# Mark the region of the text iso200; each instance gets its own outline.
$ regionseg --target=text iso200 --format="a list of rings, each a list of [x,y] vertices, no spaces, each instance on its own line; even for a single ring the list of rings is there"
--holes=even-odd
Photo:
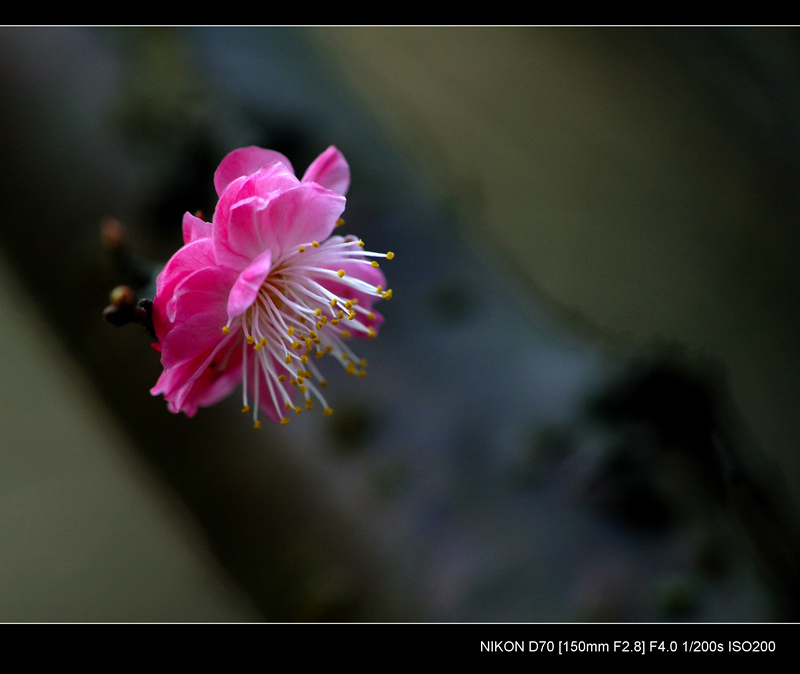
[[[729,652],[750,652],[754,653],[761,652],[775,652],[776,648],[774,641],[744,641],[734,640],[728,642],[728,648]]]

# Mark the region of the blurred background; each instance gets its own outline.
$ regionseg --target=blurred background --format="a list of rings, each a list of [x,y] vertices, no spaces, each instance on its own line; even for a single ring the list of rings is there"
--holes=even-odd
[[[800,246],[800,40],[795,29],[430,28],[2,28],[0,34],[0,170],[3,208],[0,212],[0,345],[0,621],[750,621],[798,619],[800,612],[800,355],[800,284],[796,262]],[[104,247],[100,223],[114,217],[126,225],[129,246],[152,275],[180,245],[183,212],[214,212],[213,171],[228,151],[251,143],[280,150],[300,172],[331,143],[340,148],[352,167],[346,226],[373,250],[394,250],[396,258],[384,266],[393,294],[380,338],[357,346],[371,366],[366,380],[350,379],[326,362],[333,417],[305,413],[286,427],[252,428],[233,399],[186,419],[149,394],[161,367],[141,326],[110,326],[101,316],[113,286],[147,281]]]

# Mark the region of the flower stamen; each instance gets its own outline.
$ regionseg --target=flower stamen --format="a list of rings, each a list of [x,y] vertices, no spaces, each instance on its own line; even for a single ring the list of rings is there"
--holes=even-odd
[[[288,419],[281,414],[281,409],[294,409],[298,415],[303,407],[293,405],[284,385],[287,381],[304,395],[306,409],[313,409],[313,398],[318,399],[327,415],[331,409],[319,390],[327,386],[327,382],[306,354],[315,350],[315,360],[328,353],[339,360],[347,373],[362,378],[366,375],[366,361],[357,357],[343,342],[357,335],[373,339],[377,334],[375,328],[367,323],[374,323],[377,317],[373,311],[360,305],[358,297],[341,296],[323,285],[324,279],[334,277],[352,292],[363,293],[369,297],[389,299],[391,292],[346,273],[345,269],[331,270],[330,262],[355,249],[358,257],[345,256],[349,262],[362,262],[375,267],[378,263],[366,261],[366,257],[393,257],[392,253],[380,254],[363,250],[363,241],[336,237],[321,245],[316,241],[300,246],[290,253],[277,260],[258,292],[255,302],[242,316],[241,329],[244,336],[243,372],[248,373],[246,347],[252,346],[255,358],[251,375],[244,378],[244,408],[249,411],[247,391],[251,386],[254,393],[254,421],[258,421],[259,381],[266,381],[271,403],[282,423],[288,423]],[[307,320],[311,320],[316,330],[300,330]],[[339,321],[347,318],[348,329],[339,328]],[[304,253],[302,264],[298,257],[300,252]]]

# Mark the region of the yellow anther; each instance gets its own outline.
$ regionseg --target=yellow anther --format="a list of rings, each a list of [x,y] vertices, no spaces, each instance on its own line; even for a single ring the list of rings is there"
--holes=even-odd
[[[249,345],[251,345],[253,344],[255,340],[254,339],[251,335],[248,335],[246,340]]]
[[[356,315],[356,312],[354,311],[350,311],[348,315],[348,320],[352,320],[355,319]]]
[[[318,321],[316,325],[317,329],[321,330],[324,325],[324,322],[322,321]]]
[[[383,286],[379,285],[376,288],[376,293],[381,294],[382,292],[382,287]]]
[[[327,388],[328,384],[328,381],[323,379],[324,380],[320,380],[319,384],[321,388]]]
[[[392,296],[392,292],[390,288],[389,290],[388,290],[382,294],[382,298],[386,300],[390,299]]]
[[[314,315],[318,317],[320,316],[322,312],[320,308],[316,308],[314,312]]]
[[[337,312],[337,315],[339,319],[343,319],[344,317],[344,312],[345,311],[341,310]]]
[[[285,417],[282,417],[280,423],[283,425],[285,425],[289,423],[289,419]]]
[[[337,304],[338,300],[339,299],[335,297],[333,298],[332,298],[330,303],[331,305],[331,307],[335,307]]]
[[[386,256],[387,260],[392,260],[394,256],[394,253],[390,251],[386,253]]]
[[[300,406],[297,406],[295,409],[295,413],[299,415],[301,413],[302,409]]]
[[[377,261],[373,261],[372,260],[371,265],[373,268],[377,268],[379,267],[379,263]]]
[[[306,410],[310,410],[313,409],[313,403],[311,399],[309,398],[307,398],[305,404]]]
[[[317,351],[315,357],[318,359],[322,358],[324,354],[324,352],[322,351]]]
[[[286,402],[284,406],[286,410],[292,409],[293,406],[292,405],[290,402]]]
[[[304,365],[305,364],[308,362],[308,356],[304,354],[301,357],[301,361]],[[309,349],[310,351],[310,348]]]
[[[313,241],[312,243],[312,247],[317,248],[319,247],[319,243],[317,241]]]
[[[370,311],[367,315],[368,320],[370,321],[374,321],[375,319],[375,314],[371,312]]]
[[[297,376],[296,380],[297,384],[303,384],[304,380],[302,376]]]
[[[357,374],[358,377],[363,379],[366,375],[366,371],[362,369],[363,370],[359,370]]]
[[[244,405],[242,408],[242,413],[246,413],[250,411],[250,409],[249,405]]]
[[[333,411],[333,409],[331,408],[326,408],[324,411],[324,415],[327,416],[328,416],[332,415]]]
[[[337,227],[339,227],[345,224],[345,220],[341,218],[339,218],[335,223]]]
[[[293,335],[295,331],[294,327],[289,327],[287,333],[288,331],[288,336],[293,336]]]
[[[363,240],[359,239],[358,244],[356,244],[360,247],[364,247],[365,244],[364,244]]]
[[[343,330],[341,334],[341,336],[345,339],[351,338],[349,337],[351,336],[348,330]]]
[[[374,338],[376,335],[375,331],[372,327],[368,327],[367,330],[367,336],[370,338]]]
[[[348,365],[346,370],[346,374],[351,375],[353,375],[356,371],[356,367],[355,363],[351,362]]]
[[[347,300],[345,303],[345,307],[349,310],[352,309],[353,303],[351,300]]]
[[[267,338],[263,336],[262,337],[260,341],[261,346],[265,346],[267,343]]]
[[[301,253],[305,252],[305,246],[299,246],[298,252]]]
[[[230,333],[231,332],[229,327],[227,326],[223,326],[222,331],[225,335],[229,335]]]
[[[331,319],[331,324],[335,326],[338,325],[339,321],[339,319],[338,318],[335,318]]]
[[[325,353],[329,354],[333,351],[333,347],[331,345],[327,345],[325,348]]]
[[[287,364],[291,364],[292,360],[292,359],[291,355],[287,355],[284,362]]]
[[[368,364],[367,360],[365,359],[360,359],[359,363],[361,367],[366,368]]]
[[[345,273],[346,272],[342,269],[339,269],[337,273],[339,278],[340,278],[344,277]]]
[[[259,351],[263,348],[263,345],[260,343],[254,345],[254,350]]]
[[[259,420],[255,420],[254,425],[254,429],[260,429],[262,426],[261,422]]]
[[[281,383],[285,383],[287,378],[285,374],[282,374],[278,376],[278,378]]]
[[[306,392],[306,386],[304,385],[300,386],[299,385],[298,390],[303,394],[307,393]]]
[[[296,349],[300,348],[301,344],[298,340],[294,340],[292,344],[292,348],[295,349]]]

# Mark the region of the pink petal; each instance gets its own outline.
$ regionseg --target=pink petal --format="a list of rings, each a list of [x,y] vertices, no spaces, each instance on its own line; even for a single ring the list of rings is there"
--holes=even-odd
[[[231,336],[222,340],[214,348],[206,350],[189,360],[175,367],[165,369],[158,381],[151,391],[153,395],[163,394],[169,405],[170,410],[176,413],[182,411],[191,417],[195,414],[199,405],[207,405],[217,402],[230,393],[241,381],[241,338],[237,339]]]
[[[204,367],[200,375],[191,381],[190,387],[184,396],[175,396],[182,398],[184,407],[205,407],[215,404],[230,395],[242,382],[241,356],[242,352],[241,338],[223,346],[214,356],[210,363]]]
[[[207,369],[200,378],[196,380],[188,397],[196,406],[205,407],[213,405],[229,396],[235,389],[241,385],[242,377],[241,364],[239,363],[221,372],[217,372],[212,368]]]
[[[213,245],[210,239],[200,239],[184,246],[175,253],[159,274],[157,278],[157,295],[171,296],[176,283],[184,279],[190,274],[201,269],[214,266]]]
[[[293,169],[289,160],[281,153],[271,150],[251,146],[232,151],[221,162],[214,175],[214,183],[218,196],[221,197],[230,183],[240,177],[252,175],[265,166],[274,162],[279,162],[284,165],[293,173]]]
[[[210,238],[213,224],[208,223],[188,212],[184,214],[183,223],[183,233],[184,243],[188,244],[201,238]]]
[[[213,218],[214,226],[213,234],[216,259],[219,263],[241,271],[252,259],[262,253],[271,242],[262,240],[257,230],[257,213],[265,208],[271,199],[300,185],[300,181],[283,164],[273,163],[261,169],[252,176],[239,178],[230,184],[219,201]],[[272,251],[278,250],[276,245]]]
[[[213,349],[226,337],[222,331],[226,321],[218,322],[219,315],[209,312],[194,316],[176,325],[169,333],[162,343],[162,363],[166,369],[173,369],[205,352]]]
[[[255,258],[252,263],[243,270],[235,282],[229,296],[227,306],[228,318],[232,319],[242,314],[254,303],[259,291],[271,269],[272,263],[272,251],[268,249]]]
[[[160,340],[165,337],[174,319],[174,312],[170,312],[169,308],[170,300],[174,297],[176,289],[190,276],[200,269],[214,265],[213,246],[210,239],[199,239],[180,249],[169,261],[157,278],[157,289],[153,307],[153,321],[156,334]]]
[[[215,229],[227,222],[229,215],[230,208],[239,200],[238,194],[241,188],[248,179],[248,176],[242,176],[228,184],[224,193],[220,197],[214,212],[212,219]]]
[[[350,180],[350,168],[340,151],[334,146],[330,146],[310,165],[302,178],[302,182],[315,182],[325,188],[336,192],[344,196],[349,188]]]
[[[280,193],[298,186],[300,182],[290,168],[279,162],[273,162],[262,167],[256,172],[248,176],[239,188],[238,199],[243,199],[253,196],[268,200]]]
[[[202,311],[215,310],[224,310],[227,300],[227,296],[237,276],[235,271],[219,266],[209,266],[195,271],[184,277],[173,287],[169,288],[170,293],[162,292],[163,297],[156,296],[161,303],[166,303],[166,312],[171,322],[182,320],[184,316]]]
[[[224,337],[222,329],[227,323],[226,305],[231,286],[236,278],[236,272],[219,267],[210,267],[196,272],[185,279],[175,291],[168,303],[166,312],[173,324],[165,336],[159,335],[162,346],[162,363],[167,369],[195,356],[204,350],[214,348]]]
[[[297,246],[315,241],[321,242],[327,239],[335,227],[335,223],[344,211],[346,199],[338,193],[325,189],[314,183],[301,183],[297,188],[282,193],[268,202],[265,208],[256,214],[258,243],[262,248],[271,247],[275,254],[279,256]]]

